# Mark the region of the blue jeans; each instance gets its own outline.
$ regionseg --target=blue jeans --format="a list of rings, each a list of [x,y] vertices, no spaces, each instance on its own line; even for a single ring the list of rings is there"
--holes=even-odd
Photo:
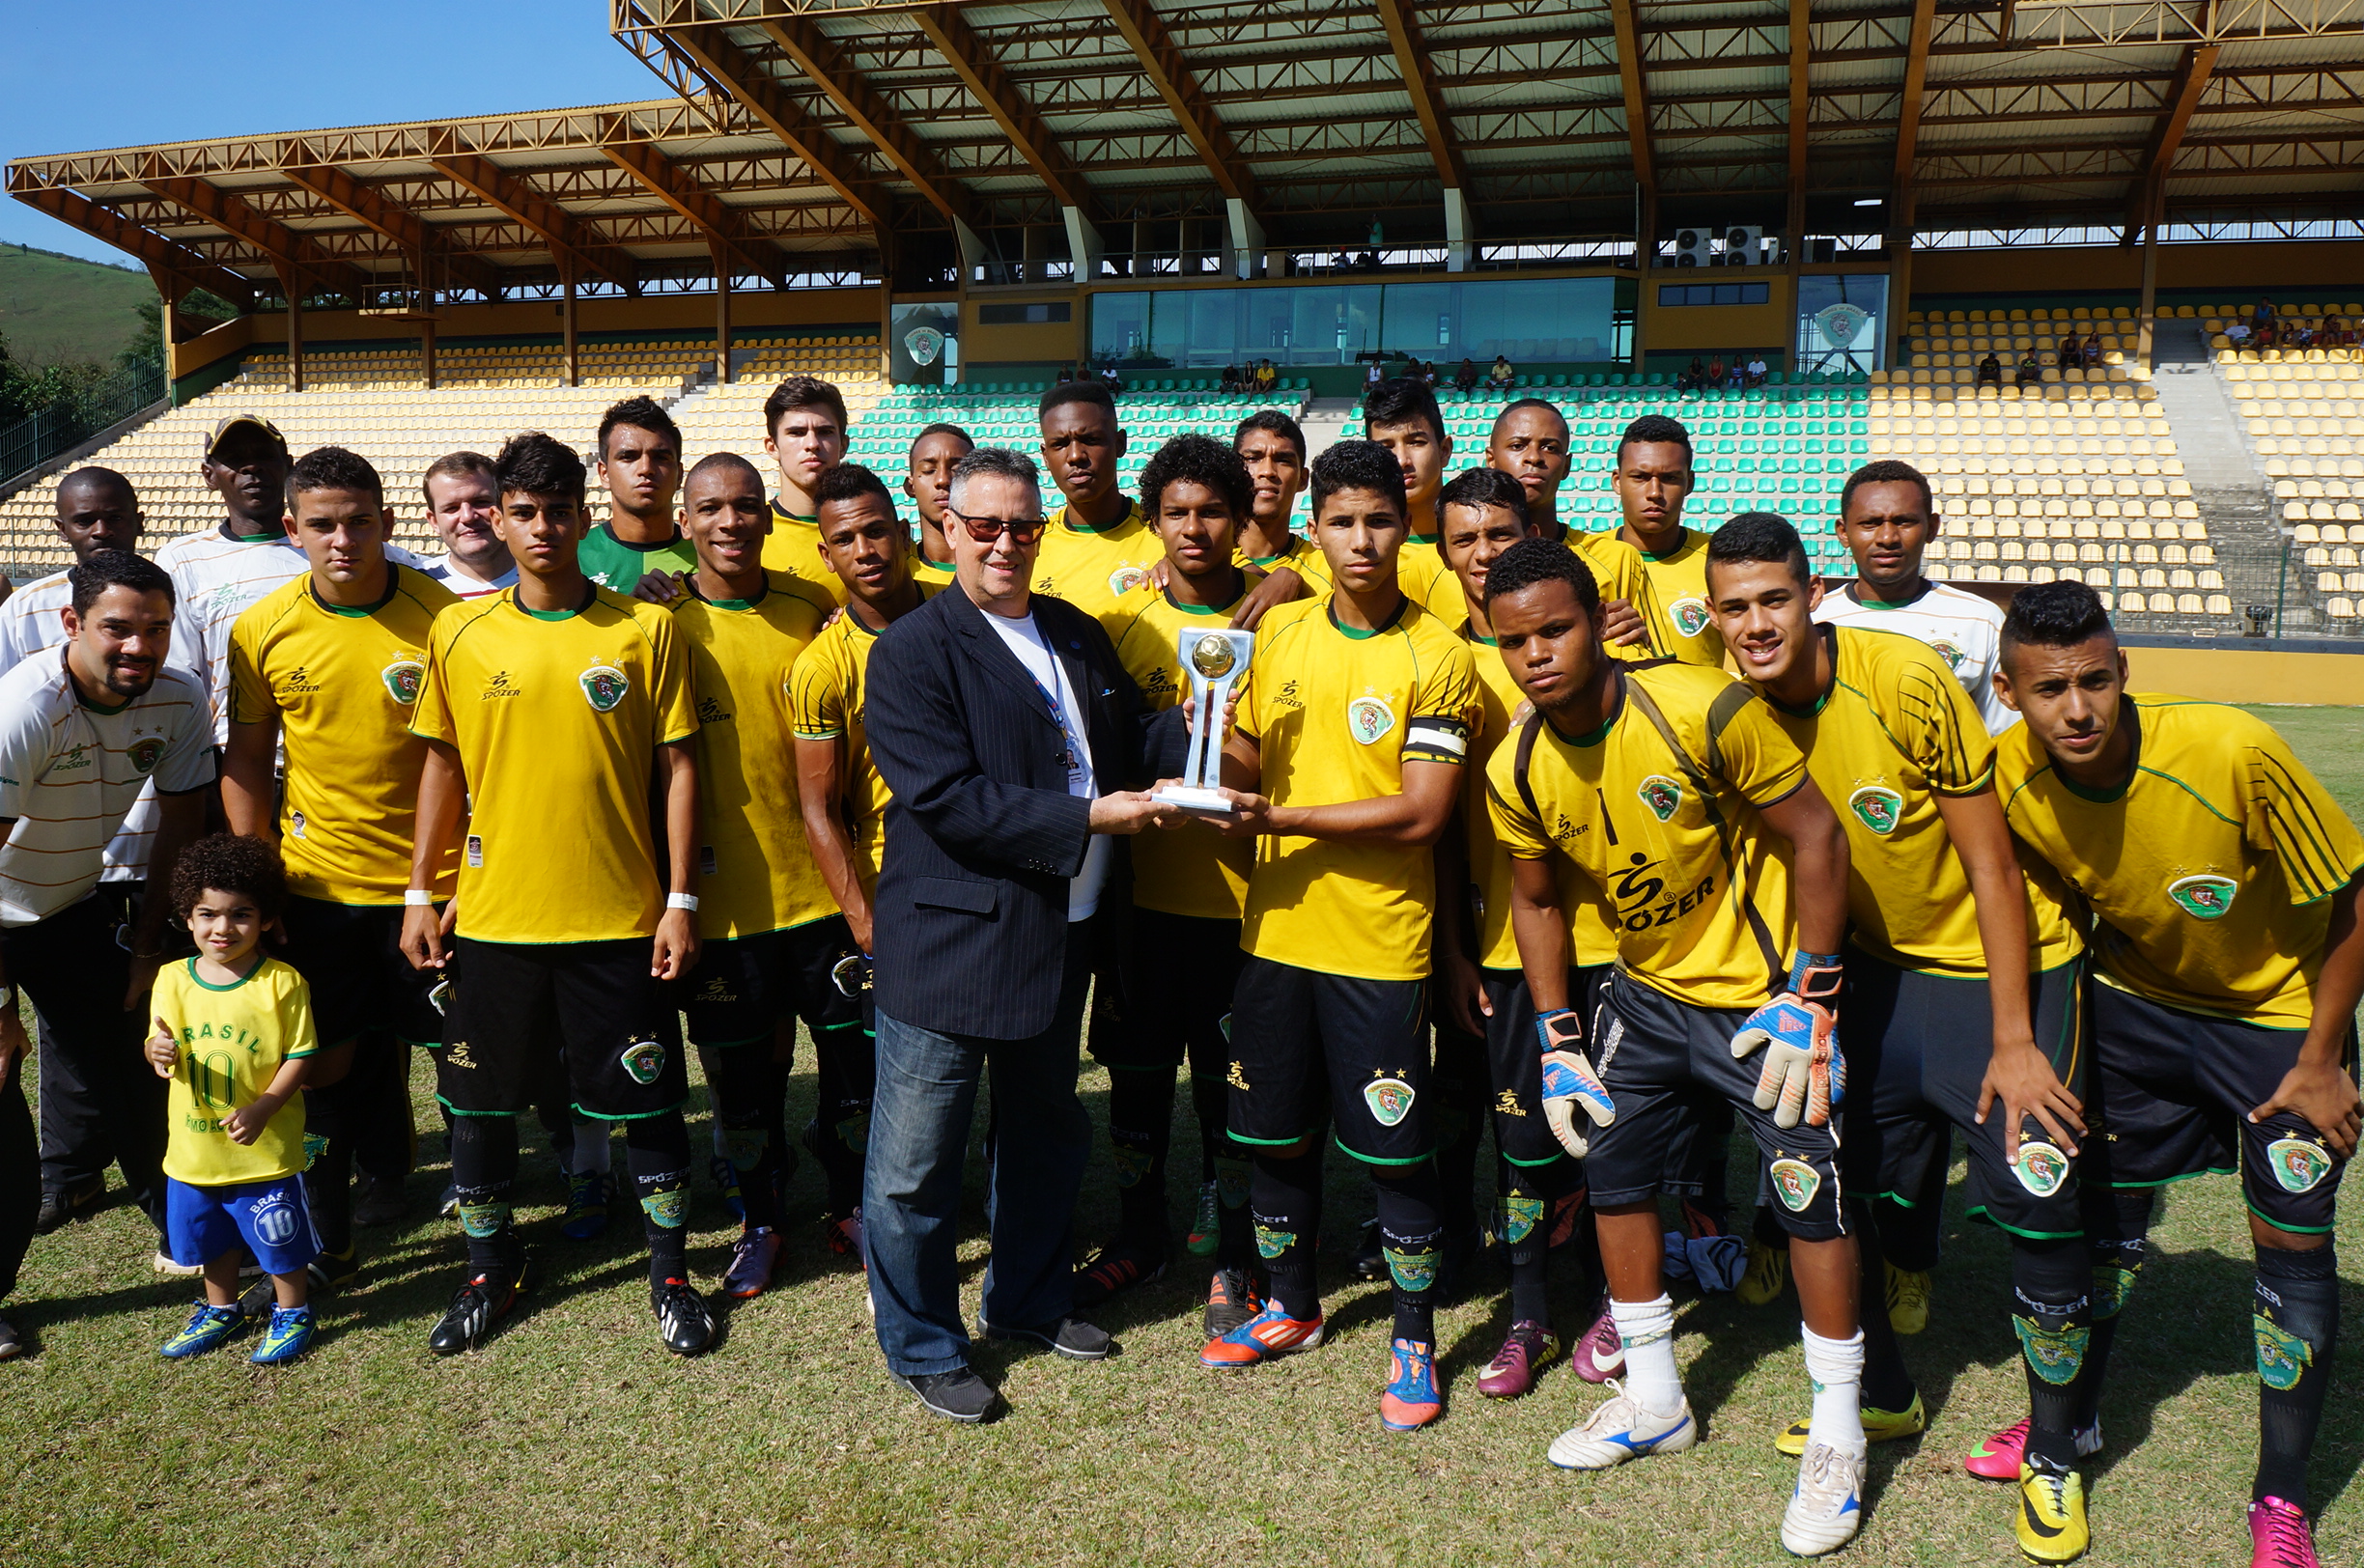
[[[986,1146],[991,1255],[983,1283],[983,1317],[996,1325],[1033,1327],[1064,1319],[1072,1306],[1072,1215],[1089,1150],[1091,1126],[1076,1091],[1083,1006],[1091,975],[1081,926],[1070,930],[1060,1005],[1050,1028],[1028,1039],[999,1040],[923,1029],[880,1013],[876,1022],[877,1083],[866,1152],[862,1212],[877,1336],[892,1373],[915,1377],[965,1367],[970,1341],[962,1317],[956,1246],[964,1162],[981,1075],[990,1066],[994,1098]]]

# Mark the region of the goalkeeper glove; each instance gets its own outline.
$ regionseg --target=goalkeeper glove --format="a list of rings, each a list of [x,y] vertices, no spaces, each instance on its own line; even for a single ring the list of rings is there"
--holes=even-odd
[[[1767,1050],[1753,1101],[1759,1108],[1772,1110],[1777,1127],[1826,1126],[1843,1099],[1845,1068],[1836,1034],[1837,1009],[1843,975],[1841,957],[1799,953],[1786,990],[1752,1012],[1731,1041],[1734,1058],[1745,1058],[1763,1047]]]
[[[1582,1026],[1579,1015],[1570,1009],[1561,1008],[1538,1013],[1535,1023],[1541,1053],[1541,1104],[1548,1126],[1562,1146],[1574,1158],[1584,1159],[1590,1144],[1574,1115],[1579,1106],[1596,1127],[1607,1127],[1615,1118],[1615,1104],[1582,1049]]]

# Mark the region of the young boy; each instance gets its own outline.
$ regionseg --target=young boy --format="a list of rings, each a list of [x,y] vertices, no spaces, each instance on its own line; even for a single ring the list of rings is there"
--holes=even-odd
[[[959,461],[974,448],[974,441],[961,426],[937,422],[922,429],[913,442],[907,457],[907,473],[901,489],[914,502],[917,515],[916,554],[913,564],[920,578],[940,587],[953,578],[952,551],[943,532],[944,506],[948,503],[951,473]]]
[[[278,854],[262,839],[221,833],[196,841],[178,858],[169,882],[173,909],[193,934],[198,953],[157,971],[152,1000],[155,1033],[147,1041],[146,1056],[157,1075],[170,1080],[165,1208],[167,1246],[176,1264],[202,1266],[205,1295],[184,1327],[160,1348],[164,1358],[184,1358],[216,1349],[240,1330],[239,1274],[248,1252],[271,1278],[276,1302],[253,1363],[290,1362],[309,1349],[315,1327],[307,1302],[308,1267],[319,1250],[303,1189],[304,1111],[299,1092],[317,1045],[308,986],[292,966],[260,951],[264,935],[277,927],[287,891]]]
[[[1693,451],[1688,430],[1679,422],[1661,415],[1646,415],[1630,423],[1620,436],[1611,484],[1624,517],[1617,537],[1642,553],[1651,588],[1651,641],[1661,653],[1686,663],[1721,667],[1725,649],[1708,607],[1704,578],[1706,535],[1687,529],[1681,521],[1682,505],[1694,487]]]
[[[1438,497],[1452,445],[1433,393],[1416,378],[1400,378],[1381,381],[1365,396],[1365,434],[1398,461],[1406,492],[1408,533],[1398,553],[1397,572],[1405,592],[1451,628],[1464,613],[1460,586],[1444,565],[1438,546]]]
[[[841,603],[844,586],[820,557],[816,491],[823,476],[842,461],[846,448],[848,414],[841,392],[831,383],[802,375],[784,378],[764,404],[765,450],[775,465],[778,488],[773,502],[773,532],[766,545],[762,563],[766,570],[785,572],[820,585]]]
[[[695,570],[695,555],[676,519],[675,500],[685,473],[681,433],[669,414],[652,399],[636,395],[607,408],[597,433],[597,477],[609,492],[609,521],[589,527],[577,549],[583,574],[600,586],[625,596],[665,603],[681,594],[680,576]]]

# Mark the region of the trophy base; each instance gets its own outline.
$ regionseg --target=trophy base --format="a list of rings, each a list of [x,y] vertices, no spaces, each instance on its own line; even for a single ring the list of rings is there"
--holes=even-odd
[[[1157,792],[1152,798],[1160,802],[1173,805],[1194,815],[1226,818],[1235,814],[1230,801],[1220,791],[1193,786],[1175,786]]]

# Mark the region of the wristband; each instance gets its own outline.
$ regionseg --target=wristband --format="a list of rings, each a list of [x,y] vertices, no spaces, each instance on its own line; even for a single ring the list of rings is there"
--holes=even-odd
[[[424,888],[411,887],[405,890],[404,901],[406,907],[432,907],[434,902],[432,890]]]
[[[666,909],[671,910],[681,910],[694,912],[699,909],[700,899],[694,895],[679,893],[669,893],[666,899]]]

